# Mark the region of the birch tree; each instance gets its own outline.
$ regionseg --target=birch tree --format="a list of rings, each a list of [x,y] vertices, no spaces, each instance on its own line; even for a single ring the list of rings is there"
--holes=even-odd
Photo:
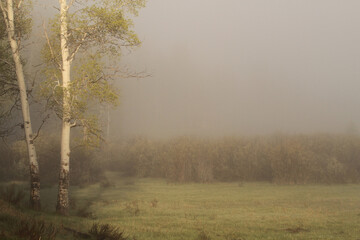
[[[132,29],[133,24],[129,16],[138,15],[138,9],[144,6],[146,0],[105,0],[101,1],[91,0],[84,1],[66,0],[60,0],[59,16],[51,22],[51,34],[46,34],[47,45],[43,53],[45,59],[48,64],[46,71],[47,80],[44,86],[43,94],[48,96],[50,106],[62,120],[61,152],[58,195],[56,209],[58,213],[66,215],[69,207],[68,197],[69,193],[70,140],[70,135],[72,127],[83,126],[85,135],[100,136],[100,132],[95,114],[90,114],[92,106],[97,103],[116,104],[118,95],[109,80],[110,76],[110,71],[109,58],[114,60],[120,56],[123,48],[131,48],[139,45],[140,41]],[[83,139],[92,139],[86,137]]]
[[[14,63],[13,65],[12,54],[9,43],[5,24],[0,24],[0,137],[4,138],[12,133],[17,124],[13,124],[12,118],[14,110],[16,110],[19,106],[18,87]]]
[[[21,40],[27,37],[31,28],[31,21],[28,10],[29,2],[25,2],[21,0],[0,0],[0,7],[2,12],[9,43],[11,47],[12,56],[16,74],[17,82],[21,105],[23,120],[23,124],[29,157],[30,175],[30,205],[33,209],[38,210],[40,209],[40,188],[39,169],[36,152],[34,144],[34,137],[32,129],[27,90],[23,68],[23,64],[21,60],[20,52],[21,48]]]

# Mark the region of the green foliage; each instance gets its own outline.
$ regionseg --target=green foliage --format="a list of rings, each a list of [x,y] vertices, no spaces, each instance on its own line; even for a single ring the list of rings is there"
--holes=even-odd
[[[71,83],[70,91],[71,95],[75,95],[77,97],[72,101],[76,101],[75,105],[77,104],[81,105],[83,102],[95,99],[99,102],[102,103],[106,102],[111,104],[116,105],[118,97],[115,91],[113,86],[107,81],[107,77],[104,71],[104,64],[99,61],[101,57],[98,53],[97,55],[89,55],[86,60],[82,59],[74,68],[73,72],[75,77]],[[82,106],[77,108],[82,109]],[[80,88],[82,91],[78,92]],[[81,112],[77,113],[81,115]]]
[[[10,118],[14,115],[13,111],[19,109],[19,93],[12,53],[8,38],[7,25],[3,15],[1,12],[0,37],[0,136],[4,136],[10,134],[13,126],[14,119]],[[28,38],[31,32],[32,23],[30,10],[32,6],[30,1],[23,1],[19,8],[19,0],[14,1],[15,34],[18,41],[20,41]],[[6,1],[1,0],[2,4],[6,9]]]
[[[128,6],[124,5],[125,1],[120,1],[123,3],[113,4],[117,1],[97,1],[90,6],[84,8],[75,14],[71,16],[71,24],[70,29],[75,32],[71,36],[73,35],[72,42],[80,44],[79,39],[86,39],[84,46],[96,46],[98,47],[97,51],[104,53],[119,54],[122,46],[131,47],[138,46],[140,42],[136,34],[131,29],[133,25],[132,19],[126,18],[126,14],[129,10]],[[145,1],[137,1],[141,3]]]
[[[48,108],[53,109],[57,115],[61,118],[63,114],[63,96],[69,96],[70,108],[65,110],[69,112],[71,121],[84,128],[84,143],[90,146],[98,146],[101,139],[101,131],[98,125],[97,112],[98,104],[105,104],[116,105],[118,100],[118,95],[117,91],[111,82],[115,75],[112,75],[118,66],[111,66],[109,59],[112,60],[120,55],[123,47],[131,48],[138,46],[140,42],[137,36],[132,29],[133,25],[130,15],[137,15],[139,8],[144,7],[145,1],[143,0],[129,1],[125,0],[115,0],[111,1],[88,1],[83,5],[80,1],[76,1],[74,5],[67,13],[68,28],[67,43],[70,53],[70,60],[72,64],[72,77],[70,86],[65,90],[62,86],[62,80],[61,69],[62,62],[60,44],[60,17],[58,14],[50,23],[50,28],[51,32],[48,37],[48,41],[41,53],[47,65],[44,71],[46,78],[42,85],[39,97],[47,99],[48,104]]]
[[[14,12],[15,37],[16,35],[17,39],[18,40],[27,39],[30,35],[32,28],[32,19],[31,15],[32,5],[32,1],[28,0],[13,0]],[[7,38],[6,25],[5,23],[1,24],[0,25],[0,38],[2,39]],[[2,4],[6,9],[7,5],[6,0],[1,0]],[[1,14],[1,18],[3,18],[3,14]]]

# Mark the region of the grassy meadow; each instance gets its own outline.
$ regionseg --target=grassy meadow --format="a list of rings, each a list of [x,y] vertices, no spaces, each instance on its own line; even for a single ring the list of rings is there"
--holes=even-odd
[[[84,188],[74,187],[71,192],[72,211],[69,217],[61,217],[54,214],[54,209],[56,198],[56,188],[46,188],[42,190],[42,201],[44,212],[36,213],[25,210],[19,212],[14,208],[1,204],[0,225],[2,229],[0,235],[6,236],[7,227],[5,222],[12,216],[23,215],[43,220],[47,223],[53,223],[55,227],[59,229],[56,239],[81,239],[81,237],[75,237],[74,233],[64,230],[64,226],[86,234],[94,223],[109,224],[116,226],[123,230],[130,239],[167,239],[192,239],[196,240],[217,239],[235,240],[270,239],[359,239],[360,233],[360,185],[355,184],[335,185],[280,185],[258,182],[254,183],[242,182],[203,184],[199,183],[179,184],[169,183],[165,180],[145,178],[125,178],[113,171],[106,174],[110,184],[95,184]]]

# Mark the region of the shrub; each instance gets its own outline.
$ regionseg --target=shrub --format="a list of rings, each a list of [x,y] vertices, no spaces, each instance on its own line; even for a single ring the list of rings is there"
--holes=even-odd
[[[108,224],[104,224],[94,223],[88,233],[95,237],[96,240],[127,240],[128,238],[124,236],[124,232],[119,230],[120,229],[116,227]]]
[[[47,240],[52,240],[56,239],[56,236],[58,232],[58,229],[52,224],[46,224],[44,220],[25,219],[20,222],[16,235],[23,238],[30,240],[40,240],[38,239]]]

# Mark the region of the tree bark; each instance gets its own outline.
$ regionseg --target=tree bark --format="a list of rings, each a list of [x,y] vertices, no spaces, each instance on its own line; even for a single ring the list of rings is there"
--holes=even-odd
[[[61,47],[62,59],[62,77],[63,99],[63,105],[62,128],[61,151],[60,171],[59,176],[58,196],[56,210],[59,214],[66,215],[68,214],[69,204],[69,186],[70,178],[69,174],[70,154],[70,130],[71,128],[70,97],[69,87],[71,79],[70,76],[71,65],[71,61],[69,52],[68,35],[68,21],[67,17],[68,9],[67,0],[59,0],[60,6]]]
[[[24,122],[24,128],[28,152],[29,158],[30,180],[30,205],[32,209],[36,210],[40,210],[41,206],[40,199],[40,188],[39,167],[35,148],[33,140],[33,133],[32,129],[30,113],[24,74],[19,51],[19,47],[15,36],[14,13],[13,4],[13,0],[7,0],[7,14],[4,12],[5,10],[2,5],[2,11],[3,11],[7,29],[9,41],[11,46],[13,58],[15,65],[16,72],[18,83],[21,102],[23,120]]]

